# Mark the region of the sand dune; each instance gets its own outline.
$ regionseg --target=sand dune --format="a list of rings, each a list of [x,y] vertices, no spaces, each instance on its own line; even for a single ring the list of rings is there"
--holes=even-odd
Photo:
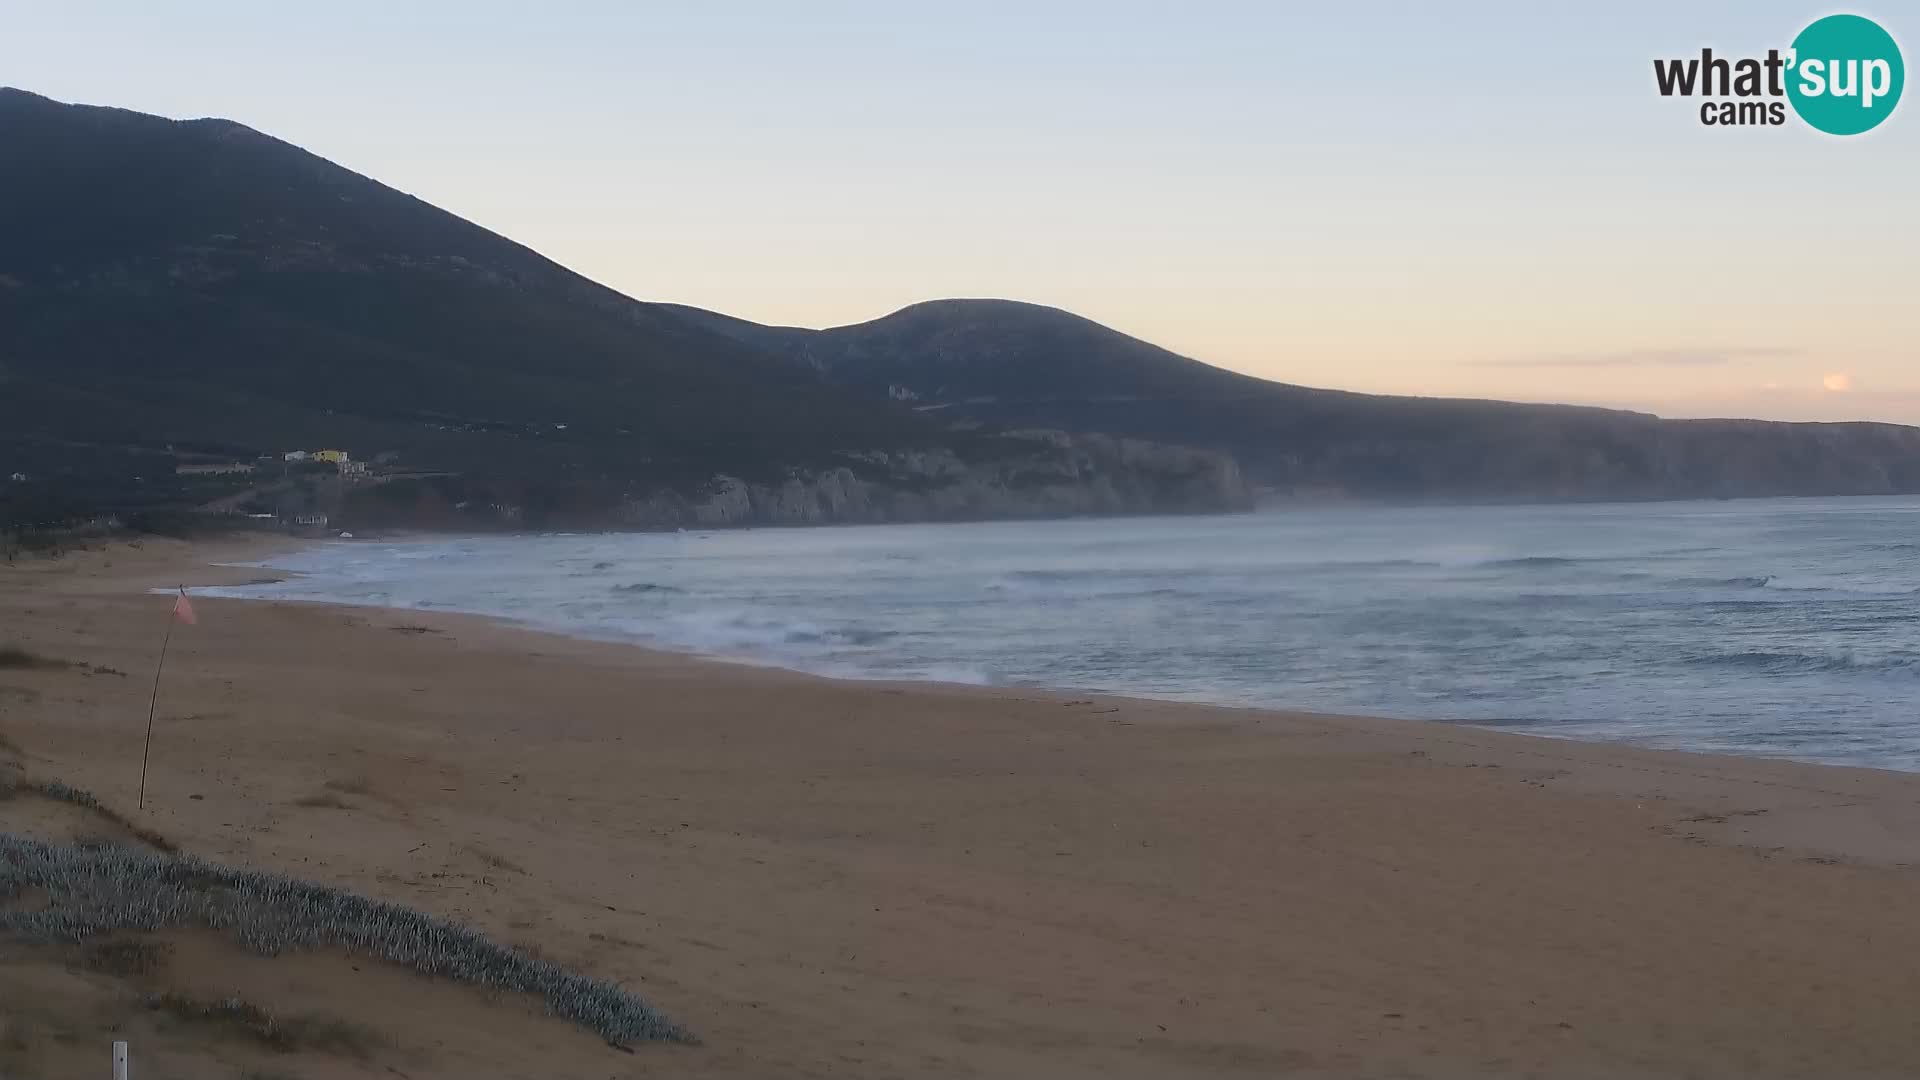
[[[500,941],[634,990],[699,1036],[699,1045],[644,1044],[624,1054],[519,995],[503,996],[325,952],[260,959],[205,933],[164,936],[146,970],[122,971],[86,947],[0,945],[0,1073],[75,1075],[102,1064],[111,1038],[131,1038],[154,1076],[1171,1076],[1374,1075],[1737,1076],[1898,1075],[1920,1065],[1920,924],[1902,915],[1920,893],[1920,777],[1575,744],[1447,726],[1232,710],[1010,690],[836,682],[559,638],[448,615],[200,600],[200,625],[177,631],[163,689],[146,813],[133,811],[152,659],[168,606],[144,587],[254,576],[204,565],[227,550],[155,542],[0,570],[0,639],[72,666],[0,670],[0,770],[73,784],[188,852],[228,864],[276,870],[469,922]],[[236,998],[306,1024],[307,1040],[276,1048],[240,1023],[208,1023],[147,1006],[147,994]],[[71,808],[27,798],[0,801],[0,831],[136,843]]]

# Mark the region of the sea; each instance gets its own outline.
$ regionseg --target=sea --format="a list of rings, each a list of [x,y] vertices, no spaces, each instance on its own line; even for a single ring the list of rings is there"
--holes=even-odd
[[[489,614],[541,629],[847,678],[935,681],[1112,692],[1154,698],[1446,721],[1558,737],[1920,771],[1920,499],[1847,498],[1547,506],[1310,508],[1228,516],[618,534],[570,534],[330,541],[262,563],[294,575],[279,583],[199,590],[218,595]]]

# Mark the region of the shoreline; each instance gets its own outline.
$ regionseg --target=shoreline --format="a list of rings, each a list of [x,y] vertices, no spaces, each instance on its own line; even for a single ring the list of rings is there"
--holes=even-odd
[[[1602,1076],[1897,1074],[1920,1058],[1920,977],[1906,960],[1920,929],[1897,916],[1920,889],[1920,776],[1868,769],[1650,750],[1448,725],[966,685],[845,681],[566,637],[463,613],[197,598],[199,625],[176,628],[159,703],[146,824],[197,856],[296,875],[426,910],[638,991],[704,1041],[621,1056],[557,1023],[457,994],[434,1006],[461,1030],[514,1029],[528,1046],[495,1045],[480,1071],[532,1075],[629,1072],[687,1076],[1561,1075]],[[0,573],[0,624],[27,649],[90,668],[0,673],[0,729],[31,776],[74,782],[130,814],[153,655],[166,603],[143,587],[226,576],[233,549],[165,543]],[[294,1003],[315,956],[249,966],[249,994]],[[0,1001],[12,1006],[60,970],[0,961]],[[428,1046],[399,1063],[410,1076],[458,1075],[457,1054]],[[342,1001],[377,973],[328,969]],[[362,1075],[331,1060],[300,1055],[302,1075]],[[395,1008],[440,985],[410,979],[390,987]]]
[[[891,693],[932,692],[1079,703],[1084,699],[1147,710],[1258,722],[1281,717],[1403,733],[1429,729],[1439,742],[1438,733],[1455,732],[1542,744],[1546,747],[1567,747],[1735,766],[1779,766],[1785,771],[1860,773],[1913,783],[1916,806],[1920,808],[1920,772],[1861,764],[1820,762],[1779,756],[1649,747],[1622,740],[1598,740],[1514,730],[1490,723],[1305,710],[1282,707],[1159,698],[1103,689],[829,674],[751,658],[676,648],[622,637],[592,635],[539,625],[509,615],[450,608],[411,608],[326,599],[221,596],[199,593],[200,598],[223,604],[308,607],[391,623],[404,615],[402,631],[420,623],[435,623],[429,633],[460,628],[509,640],[524,635],[530,648],[540,640],[635,653],[634,660],[647,667],[681,664],[713,669],[713,673],[744,672]],[[269,584],[305,575],[255,562],[232,561],[238,557],[298,553],[331,543],[360,543],[329,538],[251,537],[234,541],[164,541],[185,551],[185,560],[167,559],[168,565],[223,577],[229,572],[266,571],[274,576],[245,581],[179,582],[189,591]],[[413,532],[379,539],[398,542],[477,538],[485,534],[433,534]],[[157,578],[141,591],[162,594],[170,587]],[[1920,868],[1920,837],[1914,838],[1912,863]],[[80,553],[108,555],[119,542]],[[225,553],[214,558],[203,555],[208,546]]]
[[[1523,714],[1499,717],[1420,716],[1295,706],[1284,702],[1239,701],[1199,696],[1160,695],[1123,688],[1063,685],[1007,680],[983,670],[977,679],[952,677],[951,673],[895,677],[854,665],[823,664],[744,647],[737,651],[651,638],[637,632],[605,631],[542,621],[501,611],[449,606],[416,607],[373,603],[323,596],[222,596],[218,598],[424,615],[443,614],[490,620],[499,626],[576,641],[622,646],[667,656],[856,684],[978,688],[1110,698],[1153,704],[1259,712],[1301,713],[1470,729],[1582,745],[1631,747],[1650,751],[1869,770],[1920,776],[1920,764],[1905,768],[1863,760],[1848,760],[1760,748],[1750,752],[1679,745],[1655,745],[1631,736],[1609,737],[1591,732],[1564,734],[1549,730],[1555,720]],[[247,582],[223,581],[189,588],[239,589],[311,577],[300,571],[248,563],[214,569],[258,569],[274,576]],[[376,543],[404,544],[496,539],[490,534],[410,534],[371,538]],[[371,541],[319,538],[269,545],[273,555],[298,554],[330,547]],[[587,533],[526,533],[514,537],[579,537]],[[1612,716],[1609,722],[1625,726],[1627,720]]]

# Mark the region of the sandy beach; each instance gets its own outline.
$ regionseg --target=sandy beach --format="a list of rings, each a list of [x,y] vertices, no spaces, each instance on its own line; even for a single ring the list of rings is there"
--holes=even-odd
[[[0,769],[84,788],[136,825],[206,859],[285,872],[471,923],[502,942],[633,989],[701,1040],[620,1051],[515,995],[492,994],[341,955],[250,956],[211,936],[177,935],[158,970],[106,973],[68,948],[0,943],[0,1075],[75,1075],[104,1066],[110,1039],[132,1040],[149,1076],[1167,1077],[1172,1076],[1896,1076],[1920,1069],[1920,871],[1920,776],[1571,743],[1444,725],[1226,709],[1010,689],[844,682],[550,636],[471,617],[198,598],[199,624],[176,629],[161,692],[145,812],[134,810],[148,695],[169,601],[149,587],[229,583],[258,573],[210,566],[251,549],[155,540],[0,568],[0,641],[67,666],[0,670]],[[283,1051],[140,1007],[140,994],[240,995],[277,1014],[325,1013],[365,1037]],[[70,840],[92,828],[69,808],[16,798],[0,803],[0,830]]]

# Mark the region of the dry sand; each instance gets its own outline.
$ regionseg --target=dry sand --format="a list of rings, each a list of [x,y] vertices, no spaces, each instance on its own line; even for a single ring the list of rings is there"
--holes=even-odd
[[[1451,726],[1220,709],[1011,690],[837,682],[536,634],[469,617],[200,599],[200,625],[177,630],[162,692],[147,813],[132,815],[149,681],[168,602],[143,588],[248,575],[204,566],[231,551],[155,542],[0,569],[0,641],[105,670],[0,671],[0,761],[83,787],[195,854],[292,873],[467,920],[500,939],[636,989],[704,1040],[622,1053],[518,1000],[334,955],[252,958],[211,937],[175,936],[153,970],[113,974],[72,951],[0,944],[0,1075],[77,1075],[103,1065],[112,1027],[145,1055],[143,1076],[1159,1076],[1897,1076],[1920,1070],[1920,776],[1557,742]],[[278,1054],[236,1033],[139,1009],[130,994],[156,988],[242,996],[278,1013],[332,1023],[339,1037]],[[89,825],[19,798],[0,805],[0,829],[70,837]]]

